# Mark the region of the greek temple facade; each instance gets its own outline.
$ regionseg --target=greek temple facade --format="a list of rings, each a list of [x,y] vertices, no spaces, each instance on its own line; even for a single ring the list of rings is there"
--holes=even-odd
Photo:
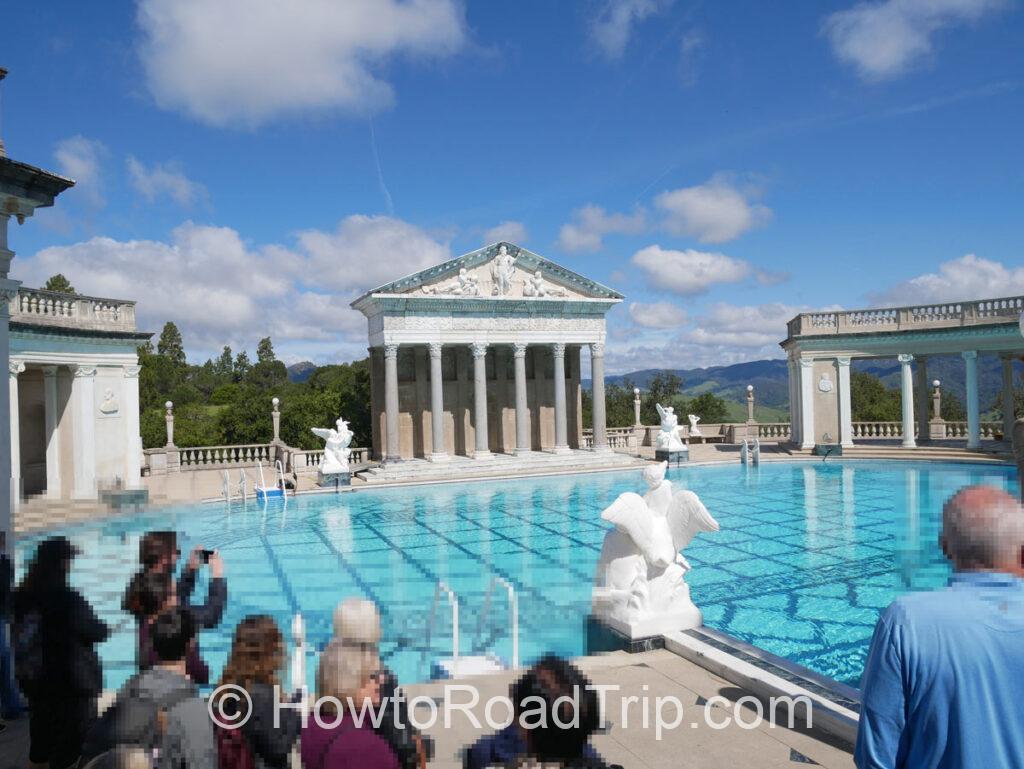
[[[389,463],[417,458],[442,463],[457,455],[483,460],[499,454],[523,456],[536,452],[567,453],[583,449],[582,382],[588,373],[593,385],[593,452],[607,452],[604,392],[605,315],[624,296],[512,243],[496,243],[367,292],[351,304],[367,317],[371,371],[372,457]],[[588,350],[589,372],[584,372],[584,347]]]
[[[968,449],[980,448],[981,432],[978,374],[978,356],[998,356],[1002,362],[1001,406],[1004,417],[1001,434],[1010,436],[1013,426],[1013,359],[1024,355],[1024,343],[1019,320],[1024,309],[1024,296],[941,304],[800,314],[788,323],[788,337],[780,344],[788,355],[792,442],[805,449],[836,443],[848,448],[854,445],[850,380],[850,361],[860,358],[897,358],[901,366],[901,444],[908,448],[937,437],[933,427],[942,421],[938,411],[938,387],[928,379],[927,366],[930,355],[961,355],[966,389],[967,428],[965,437]]]

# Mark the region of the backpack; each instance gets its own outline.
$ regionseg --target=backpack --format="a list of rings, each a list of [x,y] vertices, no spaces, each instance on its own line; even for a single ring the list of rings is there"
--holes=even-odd
[[[42,631],[42,614],[38,611],[31,611],[26,613],[12,625],[12,643],[14,658],[15,676],[23,691],[28,692],[41,682],[44,669]]]
[[[255,762],[252,751],[241,729],[226,729],[220,726],[215,726],[215,734],[219,769],[255,769]]]
[[[82,746],[81,765],[107,754],[116,752],[118,747],[134,746],[150,752],[159,746],[163,731],[161,716],[178,704],[190,698],[193,694],[187,689],[178,689],[161,699],[141,696],[137,693],[128,692],[125,696],[119,696],[91,727]]]

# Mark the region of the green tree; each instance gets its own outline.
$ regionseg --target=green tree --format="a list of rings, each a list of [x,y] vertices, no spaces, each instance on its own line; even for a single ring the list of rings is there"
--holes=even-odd
[[[68,279],[62,273],[57,273],[49,278],[43,286],[43,290],[70,294],[76,294],[76,291]]]
[[[268,363],[276,361],[276,357],[273,349],[272,342],[270,337],[265,337],[258,342],[257,351],[257,363]]]
[[[866,372],[852,371],[850,387],[852,414],[852,422],[892,422],[901,420],[901,399],[899,391],[888,389],[879,378]]]
[[[642,393],[641,420],[644,424],[657,424],[661,422],[657,413],[656,404],[660,404],[664,406],[672,405],[680,414],[686,402],[681,397],[683,382],[679,376],[669,371],[662,371],[655,375],[650,381],[646,390]]]
[[[233,375],[233,356],[231,348],[225,345],[221,354],[214,363],[214,369],[218,376],[223,377],[226,381],[231,379]]]
[[[181,366],[186,366],[186,358],[184,349],[182,336],[176,325],[169,321],[164,326],[160,335],[157,346],[157,354],[167,359],[176,365]]]
[[[252,367],[252,365],[246,351],[242,350],[236,356],[233,365],[233,378],[235,382],[240,382],[246,378]]]
[[[701,394],[690,400],[686,406],[686,413],[691,413],[699,416],[704,423],[711,424],[718,424],[728,421],[728,409],[724,399],[709,391]]]
[[[965,421],[967,420],[966,410],[962,402],[951,389],[941,393],[940,413],[943,420],[956,422]],[[1000,409],[998,418],[1001,419],[1001,409]]]

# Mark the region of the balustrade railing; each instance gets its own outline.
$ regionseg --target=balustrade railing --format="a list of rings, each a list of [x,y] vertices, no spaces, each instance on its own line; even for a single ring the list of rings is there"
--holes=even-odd
[[[630,450],[635,451],[638,444],[635,434],[635,428],[631,427],[624,428],[606,428],[606,434],[608,447],[614,450]],[[593,448],[593,432],[589,429],[584,429],[582,437],[582,448]]]
[[[1003,321],[1016,321],[1024,310],[1024,296],[1011,297],[942,304],[920,305],[891,308],[872,308],[843,311],[802,313],[788,322],[787,327],[789,337],[867,333],[879,331],[897,331],[915,329],[947,328],[987,324]]]
[[[41,325],[100,330],[134,331],[136,327],[135,303],[131,301],[98,298],[37,289],[21,288],[9,304],[11,321]]]
[[[881,422],[853,422],[852,426],[853,438],[903,438],[902,422]]]
[[[324,453],[323,449],[315,450],[289,450],[289,459],[288,466],[289,470],[298,474],[309,473],[315,473],[319,468],[322,462]],[[351,447],[349,458],[350,465],[360,465],[368,462],[368,452],[366,448],[356,447]]]
[[[271,443],[222,446],[184,447],[163,447],[144,450],[146,468],[151,474],[177,470],[190,470],[221,469],[231,467],[253,467],[260,463],[268,466],[280,459],[286,471],[299,473],[316,472],[323,459],[324,450],[299,450]],[[368,463],[369,453],[366,448],[356,447],[350,449],[350,464],[359,465]]]
[[[968,434],[967,429],[967,422],[963,421],[947,421],[943,423],[944,431],[944,437],[951,439],[966,439]],[[1002,434],[1003,426],[1000,422],[988,421],[984,421],[979,424],[980,439],[994,439],[997,433]]]

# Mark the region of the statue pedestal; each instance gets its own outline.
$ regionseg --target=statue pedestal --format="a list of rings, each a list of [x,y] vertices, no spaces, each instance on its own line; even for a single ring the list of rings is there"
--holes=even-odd
[[[673,464],[677,465],[684,462],[688,462],[689,456],[688,447],[684,447],[682,450],[656,449],[655,454],[655,458],[657,462],[666,461],[671,465]]]
[[[334,488],[347,487],[351,485],[351,472],[324,473],[318,470],[318,478],[317,482],[318,486],[326,488]]]
[[[591,614],[586,617],[585,622],[586,654],[590,655],[603,652],[624,651],[631,653],[640,653],[665,648],[664,637],[660,635],[634,639],[607,624],[604,620]]]

